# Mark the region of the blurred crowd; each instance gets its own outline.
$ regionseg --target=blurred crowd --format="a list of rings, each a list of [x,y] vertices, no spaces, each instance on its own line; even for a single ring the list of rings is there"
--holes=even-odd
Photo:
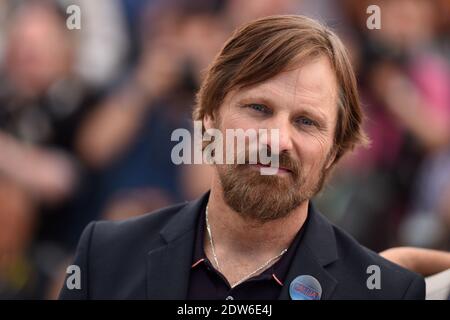
[[[328,217],[373,250],[379,251],[395,245],[408,245],[450,250],[450,2],[446,0],[250,0],[59,0],[0,1],[0,298],[56,298],[67,266],[82,230],[91,220],[106,219],[118,220],[142,214],[167,205],[196,198],[208,189],[210,168],[202,165],[174,165],[169,157],[175,143],[169,138],[175,128],[191,128],[191,110],[203,72],[235,27],[255,18],[275,14],[303,14],[320,20],[335,29],[349,49],[357,75],[366,118],[365,127],[371,139],[371,148],[358,150],[344,159],[315,203]],[[381,30],[368,30],[366,7],[375,3],[381,8]],[[66,7],[76,3],[81,9],[81,29],[68,30]]]

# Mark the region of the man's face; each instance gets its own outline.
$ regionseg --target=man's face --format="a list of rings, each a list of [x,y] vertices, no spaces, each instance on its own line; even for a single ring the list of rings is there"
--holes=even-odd
[[[260,175],[261,164],[235,164],[216,165],[225,201],[231,208],[243,216],[262,221],[268,221],[286,216],[303,202],[316,194],[321,188],[325,177],[325,173],[333,161],[333,145],[337,116],[337,86],[334,72],[327,57],[319,57],[291,71],[285,71],[266,81],[251,87],[229,92],[219,110],[219,114],[214,120],[208,117],[205,120],[205,128],[216,127],[224,133],[226,129],[255,129],[279,129],[279,169],[276,175]],[[274,149],[270,146],[275,142],[270,140],[270,132],[266,147],[270,150]]]

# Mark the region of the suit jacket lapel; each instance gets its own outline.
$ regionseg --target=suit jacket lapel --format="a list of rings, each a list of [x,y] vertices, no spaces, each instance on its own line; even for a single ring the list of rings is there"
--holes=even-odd
[[[186,299],[194,245],[197,220],[201,209],[206,203],[209,196],[209,192],[197,200],[189,203],[184,208],[174,215],[172,219],[160,233],[161,239],[161,246],[154,248],[148,253],[147,260],[147,299]]]
[[[289,287],[292,281],[299,275],[310,275],[316,278],[321,285],[322,289],[321,299],[325,300],[330,298],[337,284],[336,280],[324,267],[338,259],[336,243],[332,226],[320,213],[316,211],[311,202],[310,203],[307,222],[304,226],[305,228],[303,237],[298,246],[284,283],[279,299],[285,300],[290,298],[289,291]]]

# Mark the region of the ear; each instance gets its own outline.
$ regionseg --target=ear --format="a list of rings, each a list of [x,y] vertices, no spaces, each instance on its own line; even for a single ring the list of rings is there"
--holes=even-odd
[[[214,120],[212,116],[210,115],[205,115],[203,119],[203,124],[205,131],[209,129],[214,128]]]
[[[335,163],[336,158],[337,154],[337,147],[333,147],[333,148],[330,154],[326,164],[326,170],[329,170]]]

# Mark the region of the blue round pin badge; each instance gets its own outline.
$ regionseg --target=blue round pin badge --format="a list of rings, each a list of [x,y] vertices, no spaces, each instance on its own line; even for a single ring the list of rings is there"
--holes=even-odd
[[[320,300],[322,293],[322,289],[320,284],[318,280],[312,276],[308,275],[300,275],[295,278],[291,283],[289,289],[290,296],[292,300]]]

